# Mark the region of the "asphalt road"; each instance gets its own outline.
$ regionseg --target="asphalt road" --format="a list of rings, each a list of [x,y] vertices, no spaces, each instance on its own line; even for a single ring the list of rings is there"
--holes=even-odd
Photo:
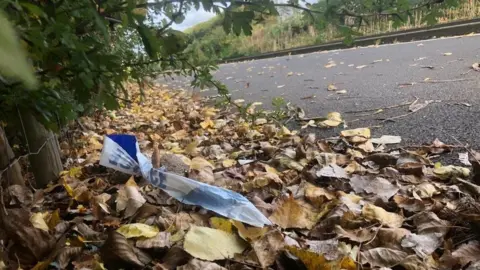
[[[436,137],[446,143],[458,144],[453,138],[480,150],[480,72],[471,69],[472,64],[480,61],[480,35],[475,35],[387,45],[328,51],[221,65],[215,76],[226,84],[230,89],[234,98],[241,98],[247,101],[260,101],[268,108],[273,98],[280,97],[305,110],[307,117],[324,116],[333,111],[340,112],[346,121],[348,128],[371,127],[373,136],[390,135],[398,135],[402,137],[404,145],[417,145],[432,142]],[[418,103],[432,102],[425,107],[409,115],[409,105],[385,110],[374,115],[372,109],[389,107],[413,101],[418,98]],[[337,136],[341,128],[308,128],[323,137]],[[185,81],[178,80],[165,82],[174,88],[185,87]],[[329,84],[335,84],[338,90],[346,90],[345,95],[326,90]],[[336,66],[326,67],[333,60]],[[381,121],[393,117],[393,121]],[[206,94],[216,94],[212,90]]]

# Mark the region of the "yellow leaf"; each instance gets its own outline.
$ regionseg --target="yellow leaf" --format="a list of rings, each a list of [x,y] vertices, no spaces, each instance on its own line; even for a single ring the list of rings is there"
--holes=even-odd
[[[227,160],[223,160],[222,163],[223,167],[228,168],[234,166],[236,164],[236,160],[230,159],[225,159]]]
[[[346,130],[341,131],[341,136],[347,138],[350,142],[355,143],[365,142],[371,137],[371,133],[369,128],[356,128],[358,129]]]
[[[216,109],[212,107],[207,107],[205,108],[204,108],[202,113],[204,117],[212,117],[216,115],[217,109]]]
[[[319,214],[314,212],[315,210],[311,205],[305,202],[299,200],[295,200],[293,196],[289,196],[280,201],[279,200],[279,205],[272,215],[270,216],[270,220],[284,229],[289,228],[304,228],[311,229],[316,223],[319,217],[317,215]]]
[[[54,211],[49,215],[48,222],[47,221],[49,229],[54,229],[57,224],[60,223],[61,219],[59,215],[59,209],[57,209]]]
[[[453,54],[451,52],[447,52],[442,55],[446,56],[450,56]]]
[[[183,139],[188,136],[188,134],[186,130],[182,129],[183,130],[179,130],[174,133],[170,135],[174,140],[179,140]]]
[[[193,155],[197,153],[198,152],[197,149],[196,149],[199,144],[198,141],[194,141],[190,143],[185,147],[185,153],[189,155]]]
[[[328,261],[322,254],[318,254],[312,251],[301,249],[297,247],[293,246],[287,246],[286,249],[301,260],[304,263],[308,270],[331,270],[335,269],[350,270],[355,270],[356,266],[355,262],[350,256],[345,256],[337,260],[332,261]]]
[[[204,120],[206,121],[201,122],[200,125],[202,128],[202,129],[213,128],[215,127],[215,123],[209,118],[208,118],[206,119]]]
[[[391,228],[399,228],[402,226],[404,219],[402,216],[395,213],[388,212],[382,208],[376,206],[372,204],[367,204],[363,206],[362,210],[362,214],[365,219],[370,220],[377,221],[381,223],[383,225],[385,225]]]
[[[89,145],[91,149],[96,150],[101,150],[103,148],[103,144],[98,141],[95,137],[91,137],[89,140]]]
[[[134,223],[130,224],[126,224],[117,229],[117,232],[121,234],[125,237],[127,238],[142,237],[151,238],[157,235],[159,231],[157,227],[151,226],[141,223]]]
[[[329,84],[327,88],[328,91],[333,91],[337,90],[337,87],[333,84]]]
[[[47,232],[49,231],[49,228],[45,220],[46,215],[48,215],[48,212],[44,213],[39,212],[37,213],[33,213],[30,218],[30,221],[35,228],[43,230]]]
[[[211,224],[212,228],[217,229],[224,231],[228,233],[232,233],[232,223],[228,219],[216,217],[211,217],[210,220],[210,226]]]
[[[328,201],[330,201],[336,198],[335,195],[323,188],[317,187],[316,186],[309,183],[308,182],[305,188],[305,196],[308,201],[311,202],[314,206],[319,207],[324,203]]]
[[[320,124],[327,127],[335,127],[341,124],[343,121],[340,113],[336,112],[329,112],[327,116],[327,120],[322,121]]]
[[[235,235],[223,231],[205,227],[193,226],[192,225],[185,237],[184,244],[184,250],[194,257],[205,260],[211,261],[216,260],[220,260],[229,258],[233,258],[235,253],[241,253],[245,250],[246,246],[245,242],[244,242]]]
[[[247,227],[242,223],[238,221],[232,220],[231,222],[237,229],[239,236],[248,241],[249,240],[256,240],[262,237],[268,231],[268,227],[257,228],[259,227],[253,227],[249,226]]]
[[[49,269],[49,266],[51,262],[52,261],[48,259],[45,261],[41,261],[37,262],[37,264],[30,270],[45,270]],[[17,269],[22,269],[20,268],[19,268]]]

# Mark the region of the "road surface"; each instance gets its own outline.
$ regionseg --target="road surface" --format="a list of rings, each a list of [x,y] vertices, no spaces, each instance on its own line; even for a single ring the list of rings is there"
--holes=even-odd
[[[480,149],[480,72],[471,69],[472,64],[480,61],[480,35],[475,35],[396,44],[320,52],[221,65],[215,76],[226,84],[230,89],[234,98],[241,98],[247,101],[259,101],[268,107],[274,97],[281,97],[295,105],[304,109],[307,117],[324,116],[333,111],[340,112],[345,119],[349,128],[370,127],[374,136],[389,135],[398,135],[402,137],[404,145],[417,145],[432,142],[436,137],[446,143],[459,144],[454,138],[475,148]],[[394,106],[418,99],[417,104],[432,102],[425,107],[407,115],[409,106],[386,109],[376,114],[369,110]],[[339,135],[340,128],[322,129],[318,128],[308,128],[321,136],[326,137]],[[329,84],[334,84],[338,90],[346,90],[345,95],[326,90]],[[186,81],[167,81],[171,87],[185,87]],[[395,118],[394,121],[381,121],[387,118]],[[212,90],[207,93],[213,95],[216,93]]]

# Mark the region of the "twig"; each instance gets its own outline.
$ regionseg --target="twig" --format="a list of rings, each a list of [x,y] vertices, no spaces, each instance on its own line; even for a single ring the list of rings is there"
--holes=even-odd
[[[457,79],[441,80],[430,80],[418,82],[419,83],[440,83],[457,82],[461,81],[474,80],[471,78],[463,78],[461,79]]]
[[[382,120],[382,122],[392,121],[392,120],[400,118],[405,117],[414,113],[426,107],[427,106],[424,106],[416,110],[412,111],[409,112],[404,114],[392,117],[385,119],[379,119],[377,120]],[[408,106],[411,106],[415,104],[419,99],[417,98]]]
[[[376,237],[377,236],[380,229],[382,228],[383,224],[380,224],[380,225],[377,229],[375,233],[375,234],[372,239],[365,243],[364,245],[367,245],[373,242],[373,241]]]
[[[411,104],[415,101],[409,102],[411,101],[407,102],[390,106],[385,107],[381,107],[370,109],[354,111],[349,111],[343,113],[359,113],[373,111],[383,110],[395,108],[406,106]]]
[[[51,137],[45,140],[45,141],[36,152],[30,152],[21,156],[18,157],[8,164],[5,168],[0,171],[0,180],[3,174],[4,173],[11,168],[21,159],[27,157],[31,155],[35,155],[39,154],[46,145],[48,142],[50,140],[56,136],[52,135]]]

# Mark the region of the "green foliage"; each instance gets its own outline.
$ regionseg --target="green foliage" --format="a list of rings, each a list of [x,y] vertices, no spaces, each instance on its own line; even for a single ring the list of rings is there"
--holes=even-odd
[[[227,88],[213,79],[211,71],[216,69],[214,63],[217,59],[259,53],[259,48],[241,46],[246,40],[241,38],[252,34],[254,28],[262,29],[269,21],[273,28],[265,28],[261,37],[288,34],[289,39],[297,41],[311,24],[323,30],[329,25],[335,25],[350,44],[358,33],[345,23],[346,16],[353,17],[360,26],[371,16],[386,16],[401,23],[408,15],[410,9],[419,7],[430,12],[426,19],[430,23],[439,15],[437,0],[422,1],[418,0],[368,0],[363,4],[355,0],[321,0],[302,15],[297,12],[291,17],[286,19],[279,15],[278,8],[296,8],[307,10],[299,1],[293,0],[283,3],[277,3],[272,0],[249,0],[245,1],[221,0],[181,0],[163,1],[125,0],[0,0],[5,15],[0,13],[0,73],[4,76],[0,82],[0,121],[8,122],[18,110],[34,110],[39,119],[51,127],[100,108],[116,109],[120,100],[129,98],[122,84],[130,80],[142,85],[145,78],[172,74],[193,76],[192,85],[196,87],[216,87],[221,95],[228,96]],[[189,35],[170,29],[173,23],[180,23],[189,11],[200,8],[218,13],[217,17],[198,29],[191,30]],[[443,6],[453,6],[457,0],[448,0]],[[24,90],[36,86],[35,91]],[[313,41],[322,37],[309,37]],[[29,53],[26,57],[22,49]]]
[[[26,60],[25,54],[15,35],[13,27],[7,19],[3,12],[0,11],[0,74],[8,77],[17,78],[21,80],[27,88],[34,88],[36,84],[36,80],[31,67]],[[34,5],[29,4],[25,6],[33,12],[39,12]]]

